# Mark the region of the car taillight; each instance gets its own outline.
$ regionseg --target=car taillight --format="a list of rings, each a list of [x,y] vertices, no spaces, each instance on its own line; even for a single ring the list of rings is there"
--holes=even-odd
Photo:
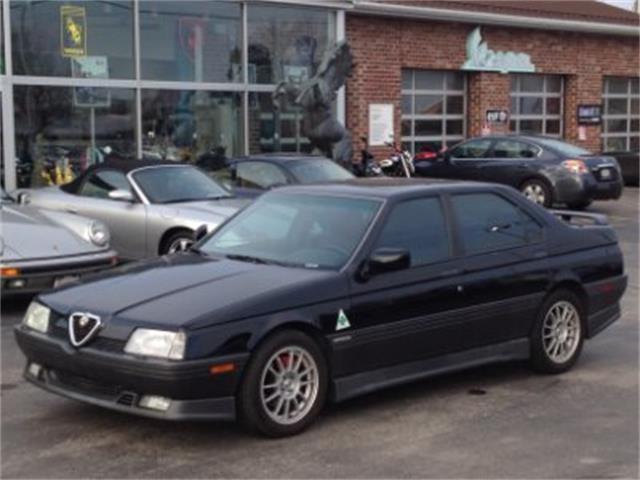
[[[573,173],[584,174],[582,173],[587,173],[590,171],[586,165],[582,160],[571,159],[562,162],[562,166],[566,169]]]

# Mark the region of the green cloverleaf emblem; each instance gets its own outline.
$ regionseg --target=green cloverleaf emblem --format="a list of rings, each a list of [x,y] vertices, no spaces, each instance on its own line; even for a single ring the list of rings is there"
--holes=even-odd
[[[336,327],[336,331],[338,331],[352,327],[351,326],[351,325],[348,318],[342,309],[340,309],[337,320]]]

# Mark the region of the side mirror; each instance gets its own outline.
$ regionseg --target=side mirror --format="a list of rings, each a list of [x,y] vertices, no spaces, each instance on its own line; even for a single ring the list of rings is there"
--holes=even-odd
[[[196,229],[194,233],[194,240],[195,242],[199,242],[201,240],[208,234],[208,230],[207,225],[203,224]]]
[[[113,200],[127,202],[134,202],[134,198],[131,192],[126,190],[121,189],[117,189],[109,192],[108,197]]]
[[[409,268],[411,261],[410,254],[407,250],[395,248],[381,248],[374,251],[365,263],[360,275],[363,280],[367,280],[370,277],[384,273],[402,270]]]

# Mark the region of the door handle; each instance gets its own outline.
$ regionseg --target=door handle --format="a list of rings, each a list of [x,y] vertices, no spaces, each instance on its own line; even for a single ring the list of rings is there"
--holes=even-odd
[[[64,209],[67,213],[76,214],[78,213],[78,210],[76,208],[68,206],[65,206]]]
[[[547,256],[548,255],[546,251],[539,251],[534,253],[534,258],[543,258]]]

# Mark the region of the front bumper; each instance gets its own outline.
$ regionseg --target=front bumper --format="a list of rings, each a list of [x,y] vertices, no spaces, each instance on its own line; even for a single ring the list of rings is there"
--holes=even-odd
[[[19,270],[19,275],[1,278],[3,298],[23,294],[33,294],[48,289],[53,288],[58,281],[78,278],[83,275],[100,271],[116,265],[118,260],[115,250],[109,250],[96,253],[35,260],[8,261],[2,268],[14,268]]]
[[[66,397],[118,411],[168,420],[231,420],[235,418],[235,392],[249,354],[245,353],[198,360],[174,361],[140,359],[129,355],[102,351],[88,347],[77,349],[72,347],[68,341],[41,334],[20,325],[15,328],[15,336],[18,344],[28,360],[24,375],[28,381],[43,389]],[[142,397],[151,395],[171,399],[168,409],[160,411],[142,407],[140,403]],[[234,371],[222,374],[212,375],[209,370],[211,365],[234,363]],[[36,375],[29,367],[35,363],[40,367]]]

